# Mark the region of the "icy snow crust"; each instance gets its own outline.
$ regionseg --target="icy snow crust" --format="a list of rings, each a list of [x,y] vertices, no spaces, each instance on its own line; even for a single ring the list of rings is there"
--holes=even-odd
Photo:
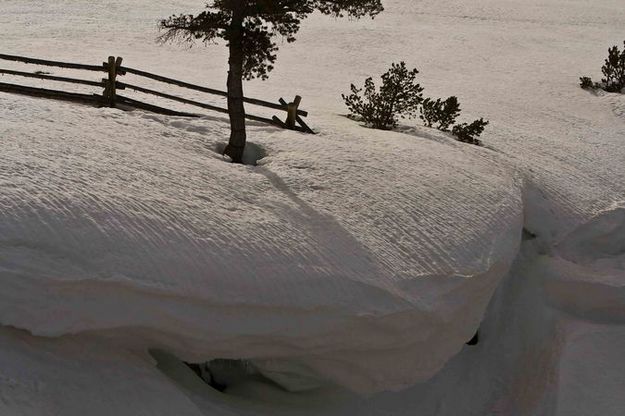
[[[269,82],[247,84],[247,94],[270,99],[301,94],[318,136],[305,136],[250,123],[250,140],[265,150],[259,166],[232,166],[214,151],[228,135],[227,119],[214,114],[195,120],[98,109],[0,94],[0,280],[0,324],[28,331],[1,329],[0,410],[8,414],[85,414],[87,405],[91,414],[247,414],[622,415],[624,344],[625,97],[611,94],[592,95],[576,87],[579,75],[597,77],[607,46],[622,42],[625,12],[620,0],[603,0],[592,5],[559,1],[418,1],[385,1],[387,11],[373,22],[336,21],[315,16],[307,20],[296,44],[281,47],[278,67]],[[123,56],[127,65],[214,87],[224,85],[224,48],[194,49],[153,45],[155,19],[202,6],[196,2],[29,2],[8,0],[0,21],[3,52],[95,64],[111,54]],[[407,123],[394,133],[366,129],[345,118],[339,92],[401,59],[419,68],[428,96],[459,95],[467,121],[482,116],[492,121],[484,137],[488,149],[460,144],[435,131]],[[224,357],[252,359],[261,369],[300,373],[292,385],[311,379],[322,380],[323,390],[291,395],[251,383],[233,387],[226,398],[213,392],[168,353],[192,362]],[[479,346],[462,348],[480,326],[482,337]],[[156,367],[148,349],[167,351]],[[365,399],[342,389],[373,394]]]

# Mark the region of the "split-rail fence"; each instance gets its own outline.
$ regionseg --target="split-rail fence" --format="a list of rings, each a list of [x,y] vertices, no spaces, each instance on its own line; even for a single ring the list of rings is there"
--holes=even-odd
[[[28,72],[0,68],[0,74],[59,82],[84,85],[103,88],[100,94],[90,94],[71,92],[53,89],[31,87],[17,84],[0,82],[0,91],[49,98],[86,103],[101,106],[127,108],[136,108],[161,114],[194,117],[199,117],[198,114],[182,112],[147,103],[120,95],[119,91],[130,90],[220,113],[228,113],[227,109],[211,104],[201,102],[137,85],[118,81],[118,77],[128,74],[216,96],[227,97],[227,92],[186,82],[128,67],[122,66],[123,58],[111,56],[101,65],[90,65],[47,60],[19,56],[0,54],[0,60],[77,70],[103,72],[108,75],[100,81],[57,76],[42,71]],[[251,120],[306,133],[315,133],[303,120],[309,113],[299,108],[301,97],[297,95],[292,102],[287,102],[282,98],[276,103],[254,98],[244,97],[244,102],[249,104],[286,112],[286,117],[284,121],[275,115],[271,118],[246,114],[246,118]]]

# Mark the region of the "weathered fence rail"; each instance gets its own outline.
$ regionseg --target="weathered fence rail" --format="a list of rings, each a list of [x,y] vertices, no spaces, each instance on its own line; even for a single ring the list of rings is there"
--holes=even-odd
[[[132,74],[181,87],[224,97],[228,96],[227,92],[192,84],[174,79],[127,67],[120,67],[125,73]],[[279,110],[287,111],[287,106],[258,99],[246,97],[243,97],[244,102]],[[298,109],[298,114],[305,117],[309,114],[306,111]]]
[[[68,101],[92,104],[97,105],[102,102],[102,97],[94,94],[85,94],[68,92],[57,90],[38,88],[6,83],[0,83],[0,91],[31,96],[58,99]]]
[[[144,94],[152,95],[167,100],[174,101],[216,112],[227,114],[228,110],[212,104],[203,103],[198,101],[140,86],[118,81],[118,77],[129,74],[177,86],[182,88],[201,92],[222,97],[228,97],[227,92],[190,83],[128,67],[122,66],[123,58],[111,56],[100,66],[39,59],[10,55],[0,54],[0,60],[4,60],[30,64],[80,70],[104,72],[109,76],[99,81],[57,76],[40,72],[33,73],[0,68],[0,74],[29,78],[99,87],[103,88],[103,92],[99,94],[83,94],[49,89],[29,87],[16,84],[0,83],[0,91],[81,102],[85,102],[110,107],[124,106],[137,108],[162,114],[195,117],[199,117],[198,114],[176,111],[119,95],[118,90],[131,90]],[[309,112],[299,109],[302,97],[296,96],[293,102],[288,103],[281,97],[278,103],[248,97],[244,97],[244,102],[249,104],[286,112],[287,116],[285,122],[276,116],[270,118],[246,114],[247,119],[280,127],[308,133],[314,133],[302,118],[307,116]]]
[[[22,71],[16,71],[12,70],[0,69],[0,74],[12,75],[30,78],[36,78],[46,80],[56,81],[94,86],[103,86],[102,82],[92,81],[66,77],[53,76],[45,74],[24,72]]]
[[[74,69],[94,71],[107,72],[107,68],[103,66],[61,62],[62,61],[55,61],[31,58],[19,56],[0,54],[0,59],[5,60],[25,63],[30,64],[34,64],[44,66],[51,66],[65,68],[70,69]]]

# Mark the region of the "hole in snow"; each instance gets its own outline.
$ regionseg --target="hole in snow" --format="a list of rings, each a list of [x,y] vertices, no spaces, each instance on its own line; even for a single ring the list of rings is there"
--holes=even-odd
[[[249,361],[243,360],[217,359],[202,363],[185,363],[191,370],[207,384],[219,392],[225,393],[229,387],[236,386],[251,380],[254,380],[267,383],[271,381],[264,378],[254,367]]]
[[[245,396],[250,395],[250,391],[260,391],[287,394],[291,393],[318,390],[324,383],[304,367],[287,361],[261,360],[257,361],[229,359],[216,359],[200,363],[184,362],[168,352],[160,350],[151,350],[150,353],[157,363],[158,368],[164,373],[191,391],[198,391],[210,387],[214,394],[218,392],[228,394]]]
[[[472,338],[472,339],[467,342],[466,345],[473,346],[478,344],[479,340],[479,329],[477,330],[475,334]]]
[[[263,159],[267,154],[263,147],[255,143],[247,142],[244,150],[243,157],[243,165],[257,166],[259,160]],[[226,147],[228,143],[217,143],[214,150],[220,155],[223,155]]]
[[[201,363],[188,363],[165,351],[153,349],[149,351],[151,356],[156,360],[157,366],[161,371],[180,385],[192,392],[208,394],[224,393],[228,394],[230,389],[250,381],[265,383],[273,383],[263,378],[247,360],[233,360],[217,359]]]

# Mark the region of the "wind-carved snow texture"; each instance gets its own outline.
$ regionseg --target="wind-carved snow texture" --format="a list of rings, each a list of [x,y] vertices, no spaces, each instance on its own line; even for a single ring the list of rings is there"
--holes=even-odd
[[[108,113],[98,122],[99,131],[120,131],[124,122],[131,136],[114,135],[109,141],[82,133],[92,117],[103,117],[97,109],[80,109],[80,120],[70,123],[44,121],[22,136],[5,143],[0,174],[5,189],[0,198],[0,247],[4,287],[2,322],[48,337],[87,331],[104,331],[136,341],[131,334],[138,332],[145,347],[158,346],[192,362],[213,357],[294,359],[324,378],[363,392],[401,388],[432,376],[475,333],[490,296],[518,250],[523,216],[515,173],[483,149],[460,149],[398,135],[393,140],[345,135],[339,143],[322,134],[313,140],[274,133],[264,139],[270,155],[259,167],[232,166],[211,151],[213,144],[174,138],[175,128],[159,125],[138,115]],[[23,124],[25,108],[17,108],[6,122],[10,130]],[[63,140],[49,132],[54,128],[62,129]],[[416,165],[413,156],[418,152],[424,158]]]
[[[306,21],[297,43],[282,46],[278,66],[270,81],[246,84],[247,94],[268,99],[300,93],[319,136],[305,136],[250,123],[250,139],[268,155],[255,167],[230,166],[214,150],[228,135],[228,119],[211,114],[198,121],[90,108],[0,94],[0,323],[20,329],[1,329],[0,413],[38,415],[57,409],[60,414],[298,415],[622,415],[624,411],[623,202],[625,198],[625,124],[622,95],[589,93],[576,86],[581,73],[597,79],[607,46],[622,42],[625,13],[620,0],[573,4],[559,0],[518,2],[404,1],[385,1],[386,11],[373,22],[341,22],[316,16]],[[127,65],[214,87],[224,80],[225,48],[195,49],[153,46],[155,20],[166,15],[196,9],[196,1],[140,2],[6,3],[0,26],[4,52],[93,64],[112,54],[124,56]],[[457,143],[444,134],[405,123],[396,133],[368,130],[341,116],[346,111],[339,96],[351,83],[382,72],[401,59],[420,70],[428,96],[459,96],[465,122],[482,116],[492,121],[484,136],[487,149]],[[246,359],[289,391],[315,379],[323,388],[294,394],[250,380],[216,394],[179,360],[198,362],[215,358]],[[464,346],[480,326],[480,344]],[[77,75],[70,71],[52,70],[55,75]]]

